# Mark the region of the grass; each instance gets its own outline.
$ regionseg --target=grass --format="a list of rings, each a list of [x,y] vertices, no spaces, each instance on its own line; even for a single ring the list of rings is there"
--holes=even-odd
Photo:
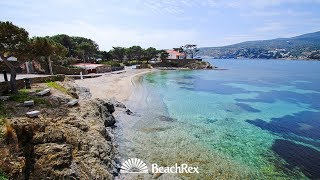
[[[28,100],[31,100],[31,96],[29,96],[29,91],[26,89],[22,89],[18,91],[18,93],[10,95],[10,99],[13,101],[21,103]]]
[[[10,99],[13,101],[20,103],[21,103],[25,102],[23,101],[34,100],[35,104],[43,104],[48,106],[52,106],[51,105],[48,100],[44,99],[40,97],[30,95],[29,90],[27,89],[22,89],[18,91],[18,93],[10,95]],[[1,110],[0,112],[1,113]],[[1,115],[0,116],[1,118]]]
[[[0,170],[0,180],[8,180],[8,178],[5,174],[5,173]]]
[[[48,82],[45,84],[49,87],[55,88],[56,89],[66,94],[69,94],[70,96],[70,92],[64,87],[60,85],[56,82],[55,82],[51,81],[53,82]]]

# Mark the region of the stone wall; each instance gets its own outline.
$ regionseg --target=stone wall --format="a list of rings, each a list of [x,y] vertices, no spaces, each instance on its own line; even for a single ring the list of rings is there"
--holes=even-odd
[[[80,73],[81,71],[83,75],[88,74],[87,70],[79,68],[70,68],[57,65],[53,65],[53,73],[56,74],[74,75],[79,75]]]
[[[112,67],[112,71],[115,71],[124,70],[124,66],[119,66],[121,67]]]
[[[53,81],[64,81],[65,77],[65,76],[60,74],[60,75],[47,76],[43,77],[38,77],[30,78],[31,82],[31,84],[41,83]],[[4,93],[9,92],[10,88],[10,82],[0,82],[0,95]],[[25,84],[24,79],[21,79],[17,80],[17,87],[18,89],[22,89],[25,88]]]
[[[102,73],[111,72],[112,70],[111,66],[109,65],[103,65],[105,66],[100,66],[96,68],[96,73]]]

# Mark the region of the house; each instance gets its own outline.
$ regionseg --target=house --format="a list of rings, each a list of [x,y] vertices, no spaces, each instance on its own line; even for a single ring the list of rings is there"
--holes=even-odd
[[[185,54],[179,52],[174,50],[167,50],[165,51],[169,54],[168,59],[184,59],[185,58]]]

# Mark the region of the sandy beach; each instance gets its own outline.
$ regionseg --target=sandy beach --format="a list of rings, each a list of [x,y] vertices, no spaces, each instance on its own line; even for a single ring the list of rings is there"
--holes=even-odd
[[[123,71],[119,72],[108,73],[104,74],[100,77],[94,78],[89,78],[81,80],[77,80],[74,82],[80,86],[84,87],[89,88],[92,95],[92,98],[103,98],[101,99],[110,98],[114,98],[118,101],[123,102],[127,101],[131,94],[134,86],[134,79],[146,73],[148,73],[153,71],[155,70],[149,69],[131,69],[127,68]]]

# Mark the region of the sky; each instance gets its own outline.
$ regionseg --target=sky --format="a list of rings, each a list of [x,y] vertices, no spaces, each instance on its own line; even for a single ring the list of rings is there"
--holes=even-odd
[[[29,32],[29,36],[49,36],[59,34],[67,34],[73,36],[80,36],[89,38],[98,43],[100,50],[109,50],[115,46],[128,47],[134,45],[139,45],[144,48],[153,47],[160,49],[168,49],[186,44],[196,44],[200,47],[213,47],[233,44],[244,41],[270,39],[282,37],[290,37],[311,32],[320,31],[320,0],[88,0],[0,0],[0,21],[12,21],[16,25],[24,28]]]

